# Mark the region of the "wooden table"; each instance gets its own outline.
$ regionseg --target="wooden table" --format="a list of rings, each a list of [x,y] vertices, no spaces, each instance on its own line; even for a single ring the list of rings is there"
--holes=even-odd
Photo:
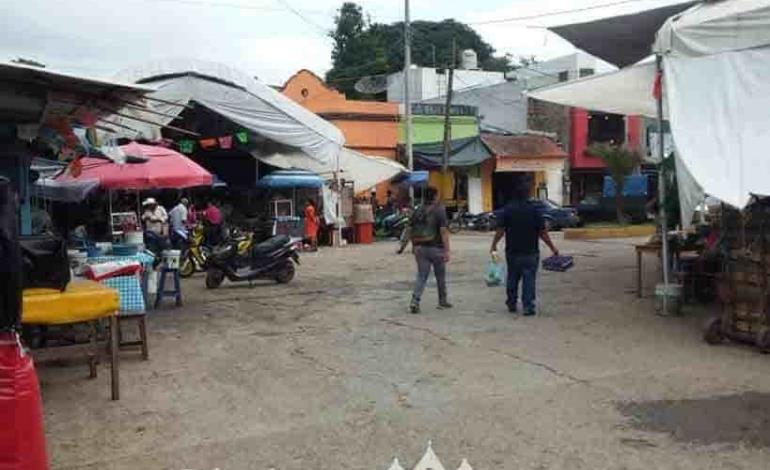
[[[96,378],[96,361],[99,355],[99,349],[96,336],[96,326],[101,319],[110,319],[109,347],[111,370],[111,398],[118,401],[120,395],[119,386],[119,368],[118,319],[119,297],[117,291],[96,282],[84,280],[76,280],[69,283],[64,291],[44,288],[25,289],[23,293],[22,324],[29,325],[62,325],[86,323],[91,327],[89,343],[48,348],[34,349],[31,352],[36,361],[41,362],[71,357],[88,358],[91,378]]]
[[[636,245],[634,246],[636,255],[636,275],[637,297],[642,298],[643,282],[643,254],[648,253],[654,253],[659,258],[661,257],[662,245],[659,243],[645,243],[647,244]]]

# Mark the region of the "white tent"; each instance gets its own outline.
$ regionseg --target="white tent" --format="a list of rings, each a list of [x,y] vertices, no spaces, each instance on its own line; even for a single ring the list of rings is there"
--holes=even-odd
[[[133,109],[132,116],[166,125],[184,109],[174,104],[186,104],[193,101],[261,136],[295,150],[269,155],[255,154],[256,158],[282,168],[299,168],[330,176],[339,167],[342,178],[353,181],[357,191],[363,191],[404,171],[404,166],[389,160],[365,155],[343,147],[345,140],[339,129],[272,88],[237,70],[221,64],[194,60],[165,60],[151,63],[119,73],[120,79],[154,86],[158,90],[148,96],[163,101],[149,101],[147,104],[155,114]],[[121,123],[140,131],[145,137],[154,138],[161,136],[159,127],[123,118]],[[156,113],[172,116],[165,118]]]
[[[653,50],[663,55],[664,82],[664,114],[670,121],[680,166],[685,167],[705,192],[740,208],[748,202],[751,194],[770,195],[770,158],[767,154],[770,144],[770,133],[766,131],[770,116],[770,0],[729,0],[698,5],[668,20],[659,31]],[[561,104],[623,114],[655,116],[655,101],[652,94],[655,77],[655,64],[646,60],[619,71],[534,91],[528,96]]]
[[[680,15],[669,19],[659,31],[653,50],[663,55],[664,89],[674,141],[679,155],[694,177],[706,192],[739,208],[745,206],[751,194],[770,195],[770,155],[770,133],[767,128],[770,121],[770,0],[732,0],[698,5]]]

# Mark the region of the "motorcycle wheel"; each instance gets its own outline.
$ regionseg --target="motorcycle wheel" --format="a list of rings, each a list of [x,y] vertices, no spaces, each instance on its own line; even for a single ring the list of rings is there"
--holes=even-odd
[[[449,221],[448,225],[448,229],[450,233],[455,234],[459,232],[461,228],[461,222],[458,220],[454,220],[454,219]]]
[[[218,269],[208,269],[205,281],[206,288],[211,289],[215,289],[221,286],[224,279],[225,275],[223,271]]]
[[[196,269],[195,262],[191,253],[188,251],[183,255],[179,270],[180,277],[185,278],[189,278],[194,274]]]
[[[294,278],[295,274],[295,269],[294,265],[290,262],[281,267],[279,271],[275,274],[275,281],[280,284],[286,284],[290,282]]]

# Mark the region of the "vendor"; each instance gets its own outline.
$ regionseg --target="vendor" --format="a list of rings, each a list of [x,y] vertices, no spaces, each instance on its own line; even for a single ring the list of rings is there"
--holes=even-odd
[[[168,214],[170,225],[170,230],[169,237],[173,246],[181,246],[187,238],[187,225],[189,200],[186,198],[181,198],[177,204],[170,210]]]
[[[146,232],[151,232],[162,237],[165,237],[166,225],[168,221],[168,216],[166,210],[161,206],[157,202],[154,198],[147,198],[142,204],[144,211],[142,217]]]

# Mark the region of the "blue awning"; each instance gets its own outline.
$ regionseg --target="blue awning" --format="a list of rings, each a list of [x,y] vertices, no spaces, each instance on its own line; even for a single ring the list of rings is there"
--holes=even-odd
[[[429,171],[413,171],[411,172],[405,172],[394,178],[392,182],[396,184],[402,184],[408,186],[424,186],[428,184],[429,180]]]
[[[325,181],[319,176],[313,172],[302,170],[277,170],[263,177],[257,182],[256,187],[270,189],[310,188],[321,188]]]

